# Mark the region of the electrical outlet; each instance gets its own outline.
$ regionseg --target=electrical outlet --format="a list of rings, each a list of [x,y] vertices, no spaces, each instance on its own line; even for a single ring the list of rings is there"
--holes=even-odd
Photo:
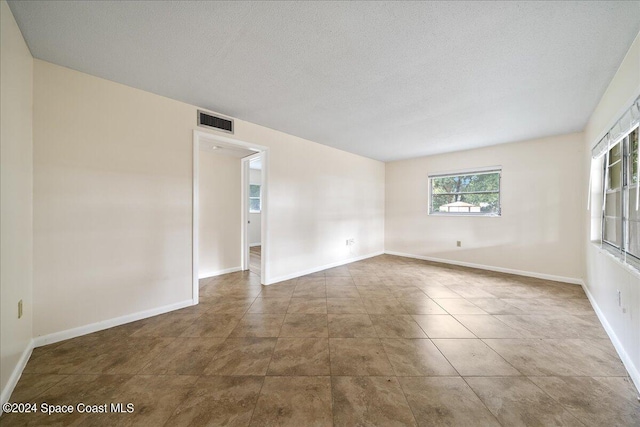
[[[456,244],[457,247],[461,247],[461,241],[457,241]]]
[[[20,319],[23,315],[23,302],[21,299],[18,303],[18,318]]]
[[[622,306],[621,301],[621,291],[619,290],[617,290],[617,302],[619,307],[621,307]]]
[[[346,240],[346,245],[349,246],[353,246],[355,243],[355,239],[353,238],[351,238]]]

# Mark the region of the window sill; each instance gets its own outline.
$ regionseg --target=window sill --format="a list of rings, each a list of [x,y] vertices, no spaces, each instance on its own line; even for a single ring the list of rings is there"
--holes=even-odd
[[[248,213],[253,214],[259,214],[262,212],[260,211],[251,211]]]
[[[632,274],[637,278],[640,279],[640,263],[633,260],[629,260],[625,261],[623,257],[620,255],[619,251],[609,247],[599,241],[591,241],[592,246],[597,249],[598,252],[604,254],[612,259],[624,269],[628,272]]]

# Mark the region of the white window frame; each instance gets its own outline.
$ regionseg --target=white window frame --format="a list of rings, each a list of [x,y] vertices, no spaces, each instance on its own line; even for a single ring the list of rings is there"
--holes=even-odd
[[[637,128],[640,133],[640,125],[636,123],[631,129],[624,133],[613,143],[609,145],[603,157],[603,177],[602,182],[603,202],[601,220],[601,245],[610,252],[622,258],[626,263],[631,264],[637,268],[640,266],[640,254],[635,254],[628,252],[629,246],[629,223],[631,210],[638,210],[638,206],[631,206],[630,199],[630,191],[636,192],[636,198],[640,187],[640,177],[636,175],[637,181],[634,185],[632,176],[633,166],[631,161],[630,144],[630,136]],[[618,230],[620,246],[606,239],[606,218],[607,194],[611,194],[615,192],[608,189],[609,174],[609,157],[611,150],[620,145],[621,155],[620,161],[621,163],[620,204],[619,208],[620,216],[620,225]],[[636,173],[640,175],[640,164],[636,165]],[[637,162],[640,163],[640,155]]]
[[[433,216],[448,216],[481,217],[501,217],[502,215],[501,193],[502,187],[502,166],[494,166],[496,167],[478,168],[453,172],[432,174],[428,175],[428,215]],[[433,211],[433,178],[440,178],[473,175],[495,174],[496,172],[498,175],[498,191],[476,192],[468,192],[467,194],[496,193],[498,194],[498,212],[451,212]],[[450,193],[453,194],[464,194],[466,193]]]
[[[249,196],[249,205],[250,211],[248,212],[256,214],[257,213],[261,213],[262,209],[262,185],[260,184],[250,184],[250,187],[256,185],[254,186],[258,186],[260,195],[256,197]],[[251,200],[254,199],[258,199],[260,207],[259,210],[252,210],[251,207]]]

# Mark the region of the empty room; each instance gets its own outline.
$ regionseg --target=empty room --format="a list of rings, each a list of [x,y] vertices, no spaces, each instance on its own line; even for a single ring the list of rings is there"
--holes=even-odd
[[[0,426],[215,426],[640,426],[640,1],[391,1],[42,1],[0,0],[0,321]]]

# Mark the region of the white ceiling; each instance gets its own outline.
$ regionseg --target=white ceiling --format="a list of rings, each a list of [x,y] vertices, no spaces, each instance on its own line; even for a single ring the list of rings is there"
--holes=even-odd
[[[38,58],[369,157],[386,161],[485,146],[582,130],[640,28],[640,2],[344,2],[156,2],[110,1],[60,2],[12,1],[8,2],[34,56]]]

